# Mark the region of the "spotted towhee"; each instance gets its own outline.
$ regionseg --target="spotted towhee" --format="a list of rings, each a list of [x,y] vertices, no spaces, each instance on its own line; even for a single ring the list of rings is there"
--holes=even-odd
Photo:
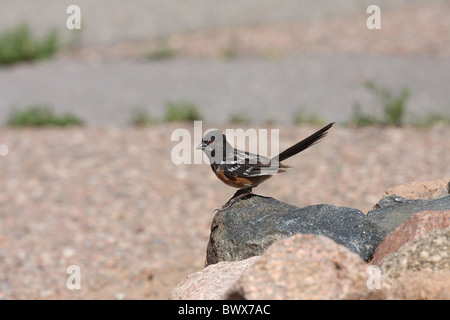
[[[231,206],[234,202],[252,193],[252,189],[271,177],[276,174],[285,171],[285,169],[290,167],[283,164],[281,162],[306,149],[318,142],[326,136],[328,130],[333,126],[334,121],[301,141],[282,152],[277,156],[270,158],[251,153],[233,148],[227,141],[225,135],[218,130],[213,130],[209,132],[202,138],[202,143],[196,148],[203,150],[208,157],[213,171],[218,178],[223,182],[228,185],[239,189],[236,193],[220,210],[224,210]]]

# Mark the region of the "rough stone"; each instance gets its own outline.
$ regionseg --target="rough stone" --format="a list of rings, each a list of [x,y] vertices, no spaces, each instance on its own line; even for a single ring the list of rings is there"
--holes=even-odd
[[[388,299],[415,300],[450,300],[450,270],[439,270],[432,273],[427,273],[425,276],[423,272],[417,272],[409,271],[395,280],[388,292]]]
[[[387,197],[395,194],[396,195],[408,199],[434,199],[450,195],[450,178],[445,178],[438,180],[434,181],[430,181],[418,182],[416,181],[405,184],[387,189],[382,197]]]
[[[226,299],[245,299],[250,300],[261,299],[383,299],[386,293],[382,290],[372,290],[367,287],[367,265],[360,257],[343,246],[324,236],[299,234],[288,238],[280,240],[269,247],[262,257],[243,273],[237,282],[227,293]]]
[[[242,260],[255,255],[262,255],[268,246],[276,241],[299,233],[323,235],[333,239],[336,243],[344,245],[367,261],[371,258],[375,249],[384,238],[382,230],[359,210],[323,204],[300,208],[281,202],[272,198],[267,198],[255,195],[247,199],[241,200],[228,209],[217,213],[212,221],[210,239],[208,243],[206,265],[212,264],[222,261],[233,261]]]
[[[169,299],[174,300],[186,299],[193,300],[211,300],[224,299],[226,291],[230,289],[232,285],[236,282],[240,275],[257,261],[261,257],[257,256],[244,260],[232,262],[221,262],[207,267],[200,271],[190,275],[173,289],[171,291],[169,295]]]
[[[435,199],[425,200],[412,200],[403,198],[396,195],[392,195],[382,199],[375,205],[375,209],[368,212],[367,217],[381,228],[386,235],[405,222],[415,213],[423,211],[441,211],[450,210],[450,196]]]
[[[390,255],[396,252],[401,247],[408,242],[416,240],[422,237],[432,230],[450,227],[450,210],[445,211],[425,211],[414,214],[403,224],[386,236],[382,243],[378,246],[370,263],[372,264],[379,265]]]
[[[385,260],[381,266],[383,280],[387,285],[391,285],[395,280],[408,272],[414,272],[431,273],[440,270],[450,270],[450,227],[445,229],[435,230],[422,237],[418,240],[407,243],[403,246],[395,253],[391,255]]]

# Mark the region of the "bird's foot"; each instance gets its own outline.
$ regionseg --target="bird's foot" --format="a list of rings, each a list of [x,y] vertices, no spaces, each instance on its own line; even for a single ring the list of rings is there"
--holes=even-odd
[[[228,200],[222,207],[214,210],[214,213],[217,213],[225,210],[229,208],[236,202],[239,200],[240,200],[251,194],[253,194],[252,189],[253,188],[242,188],[244,189],[239,189],[233,196],[233,197]]]

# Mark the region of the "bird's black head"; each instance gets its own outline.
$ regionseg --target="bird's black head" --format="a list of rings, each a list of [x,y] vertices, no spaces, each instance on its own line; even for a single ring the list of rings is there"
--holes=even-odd
[[[209,153],[214,150],[215,146],[218,145],[221,147],[225,138],[221,131],[217,130],[212,130],[204,135],[204,136],[201,143],[197,148]]]

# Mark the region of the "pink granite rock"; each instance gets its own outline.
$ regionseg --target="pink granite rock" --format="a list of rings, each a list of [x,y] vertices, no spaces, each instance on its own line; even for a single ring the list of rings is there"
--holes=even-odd
[[[429,232],[436,229],[442,229],[450,226],[450,210],[444,211],[423,211],[413,215],[403,224],[396,228],[396,229],[386,236],[382,243],[378,246],[370,263],[376,265],[381,265],[386,258],[397,251],[402,246],[408,242],[416,240],[420,238]]]

